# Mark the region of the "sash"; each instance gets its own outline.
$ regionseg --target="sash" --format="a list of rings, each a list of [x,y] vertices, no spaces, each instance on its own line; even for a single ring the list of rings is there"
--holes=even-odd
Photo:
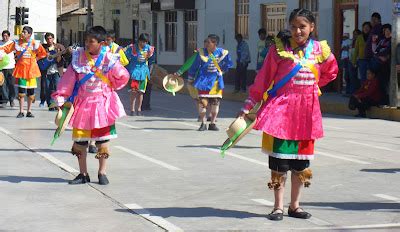
[[[17,56],[16,61],[17,62],[19,62],[20,58],[22,58],[23,54],[27,51],[31,43],[32,39],[31,37],[29,41],[28,42],[28,43],[21,53]],[[17,43],[20,41],[17,40],[13,42]]]

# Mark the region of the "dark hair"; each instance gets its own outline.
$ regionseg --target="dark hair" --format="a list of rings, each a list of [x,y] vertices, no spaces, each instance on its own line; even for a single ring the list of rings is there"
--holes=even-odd
[[[4,30],[3,32],[2,30],[2,35],[7,34],[9,36],[10,36],[10,32],[8,30]]]
[[[263,34],[265,34],[266,36],[267,33],[265,28],[262,28],[258,30],[258,35]]]
[[[366,26],[366,25],[370,27],[371,29],[372,27],[372,26],[370,22],[364,22],[362,25],[362,27]]]
[[[47,32],[44,37],[45,37],[46,40],[48,37],[50,37],[54,38],[54,34],[49,32]]]
[[[108,30],[107,33],[107,37],[110,37],[115,38],[116,36],[116,34],[114,30]]]
[[[219,43],[219,36],[215,34],[209,34],[207,38],[209,39],[218,45]]]
[[[315,18],[312,12],[309,10],[301,8],[297,8],[292,11],[289,17],[289,23],[293,21],[295,18],[299,17],[303,17],[307,19],[310,23],[315,23]]]
[[[371,18],[374,17],[372,18],[377,18],[380,22],[381,20],[381,16],[378,12],[374,12],[371,16]]]
[[[376,71],[379,71],[374,68],[370,67],[366,70],[369,71],[375,75],[377,75],[378,72]]]
[[[390,29],[388,30],[392,31],[392,25],[390,24],[384,24],[382,27],[382,31],[384,31],[384,29]]]
[[[243,39],[243,38],[242,34],[236,34],[235,39]]]
[[[33,32],[33,31],[32,27],[26,26],[24,26],[22,30],[23,32],[25,30],[26,31],[30,34],[34,33]]]
[[[363,32],[361,30],[357,29],[356,29],[352,32],[356,32],[357,34],[358,35],[359,35]]]
[[[149,36],[145,33],[143,33],[139,35],[138,41],[149,42]]]
[[[95,39],[99,42],[104,42],[106,39],[106,35],[107,33],[105,29],[101,26],[95,26],[86,31],[85,37],[91,37]]]
[[[289,39],[291,38],[291,31],[287,29],[285,29],[280,31],[279,31],[277,35],[277,39],[278,38],[282,41],[285,46],[288,46],[290,43]]]

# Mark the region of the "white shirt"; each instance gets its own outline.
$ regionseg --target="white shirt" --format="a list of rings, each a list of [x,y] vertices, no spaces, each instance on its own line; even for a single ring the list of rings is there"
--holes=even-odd
[[[12,52],[6,55],[10,56],[9,57],[10,63],[2,69],[11,69],[15,68],[15,63],[14,52]],[[0,41],[0,46],[6,45],[13,42],[14,41],[10,40],[6,42]]]

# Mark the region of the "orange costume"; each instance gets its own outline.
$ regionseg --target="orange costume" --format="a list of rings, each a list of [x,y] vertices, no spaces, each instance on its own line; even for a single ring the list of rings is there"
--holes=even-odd
[[[37,59],[41,59],[47,56],[47,52],[41,44],[33,39],[32,38],[30,44],[21,39],[17,40],[4,46],[1,46],[0,49],[7,53],[7,54],[15,51],[17,59],[13,75],[17,80],[17,86],[26,89],[30,89],[37,88],[36,78],[40,77],[41,73],[37,63]],[[21,55],[21,54],[26,48],[26,51]]]

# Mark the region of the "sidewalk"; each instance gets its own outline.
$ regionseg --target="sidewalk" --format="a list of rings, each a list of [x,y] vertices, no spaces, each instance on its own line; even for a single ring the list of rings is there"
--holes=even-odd
[[[352,111],[348,109],[348,104],[349,98],[337,93],[325,93],[320,97],[321,111],[325,113],[340,115],[353,116],[358,112],[356,111]],[[400,110],[395,107],[383,108],[376,107],[372,107],[367,113],[368,118],[382,119],[396,121],[400,121]],[[240,101],[244,102],[248,95],[244,93],[233,93],[234,87],[233,85],[226,84],[223,97],[226,100],[236,101]],[[189,94],[186,87],[178,93],[183,94]]]

